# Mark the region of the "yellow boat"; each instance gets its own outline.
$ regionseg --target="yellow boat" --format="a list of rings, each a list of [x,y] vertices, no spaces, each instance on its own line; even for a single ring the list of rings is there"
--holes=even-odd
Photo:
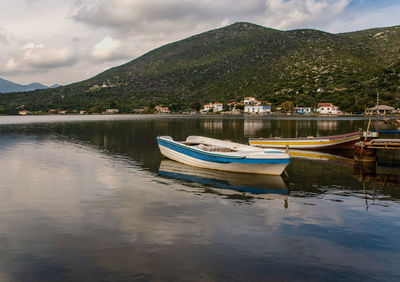
[[[266,138],[249,138],[249,143],[251,146],[267,148],[289,148],[296,149],[354,149],[356,143],[360,140],[361,132],[357,130],[357,132],[333,136],[317,137],[309,136],[311,137],[289,138],[274,137]]]

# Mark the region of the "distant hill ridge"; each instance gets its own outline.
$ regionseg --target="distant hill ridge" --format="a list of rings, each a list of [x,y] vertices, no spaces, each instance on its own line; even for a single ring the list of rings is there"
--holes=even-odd
[[[39,83],[33,83],[26,85],[19,84],[0,78],[0,93],[22,92],[26,91],[30,91],[38,89],[54,88],[60,86],[56,84],[55,84],[51,86],[50,87]]]
[[[112,68],[90,79],[54,89],[37,90],[33,96],[30,92],[1,96],[0,107],[9,109],[20,104],[31,105],[31,110],[46,110],[50,107],[69,109],[99,111],[108,107],[117,107],[123,112],[129,112],[136,108],[158,105],[170,106],[174,110],[187,110],[194,101],[204,102],[225,102],[239,100],[246,96],[255,96],[260,100],[267,101],[277,105],[284,101],[289,100],[300,106],[313,106],[320,102],[331,102],[348,111],[362,111],[362,107],[374,105],[378,90],[381,102],[400,107],[400,26],[372,29],[354,32],[335,34],[309,29],[282,31],[264,27],[249,23],[236,23],[229,26],[199,34],[180,41],[168,44],[149,52],[126,64]]]

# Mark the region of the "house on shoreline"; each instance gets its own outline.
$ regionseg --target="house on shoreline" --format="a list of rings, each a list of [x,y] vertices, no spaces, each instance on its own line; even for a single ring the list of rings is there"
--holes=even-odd
[[[365,114],[369,115],[373,114],[377,114],[382,115],[389,114],[393,113],[395,109],[392,107],[385,105],[380,105],[370,108],[368,108],[365,110]]]
[[[246,105],[250,105],[257,106],[261,105],[262,102],[255,99],[257,98],[253,97],[244,97],[243,104]]]
[[[105,113],[108,114],[116,114],[120,111],[117,109],[106,109]]]
[[[298,114],[310,114],[312,112],[312,108],[310,107],[295,107],[295,113]]]
[[[164,107],[158,105],[157,107],[156,105],[154,109],[156,113],[170,113],[169,107]]]
[[[271,106],[259,105],[248,105],[244,106],[244,112],[250,114],[270,114],[271,112]]]
[[[322,114],[338,114],[342,113],[339,109],[339,107],[334,105],[331,103],[318,103],[318,107],[316,110],[317,113]]]
[[[200,112],[205,113],[207,113],[211,111],[215,113],[216,112],[222,112],[223,110],[223,104],[218,102],[217,103],[213,103],[205,104],[203,110]]]
[[[31,112],[26,110],[22,110],[17,113],[20,115],[25,115],[23,116],[27,115],[31,115]]]

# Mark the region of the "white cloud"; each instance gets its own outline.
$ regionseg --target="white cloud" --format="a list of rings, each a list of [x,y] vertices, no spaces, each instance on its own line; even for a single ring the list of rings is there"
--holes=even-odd
[[[7,63],[6,65],[6,69],[10,70],[14,70],[17,69],[18,65],[15,61],[15,59],[14,58],[10,58]]]
[[[43,48],[45,46],[42,44],[36,44],[38,45],[34,44],[36,43],[30,42],[28,43],[21,48],[22,50],[31,49],[39,48]]]
[[[107,59],[112,57],[116,52],[121,45],[121,41],[113,39],[111,36],[106,36],[99,42],[95,44],[92,54],[95,57],[101,59]]]

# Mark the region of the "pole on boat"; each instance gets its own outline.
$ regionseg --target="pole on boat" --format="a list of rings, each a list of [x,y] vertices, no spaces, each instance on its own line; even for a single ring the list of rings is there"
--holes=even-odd
[[[364,140],[364,145],[367,138],[371,123],[372,119],[372,115],[371,113],[369,120],[366,133],[363,142]]]

